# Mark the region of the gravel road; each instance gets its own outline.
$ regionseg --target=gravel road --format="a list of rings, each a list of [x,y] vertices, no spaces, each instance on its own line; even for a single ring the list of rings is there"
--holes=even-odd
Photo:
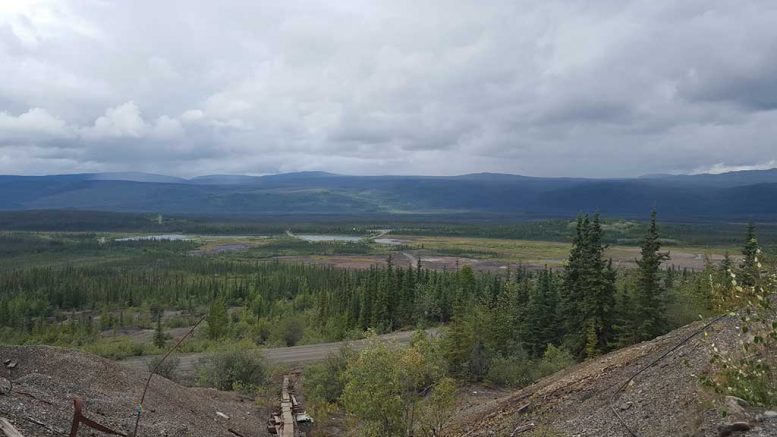
[[[330,354],[336,352],[345,344],[350,344],[352,348],[358,351],[366,346],[368,340],[355,340],[349,341],[325,343],[288,347],[262,349],[262,353],[270,364],[281,364],[302,365],[323,360]],[[195,374],[195,368],[204,353],[183,353],[175,355],[180,359],[177,372],[181,379],[193,378]],[[155,356],[139,356],[129,358],[118,362],[133,369],[148,371],[147,363]],[[389,340],[404,344],[409,343],[414,331],[404,331],[378,336],[381,340]],[[438,331],[435,327],[426,331],[435,336]]]

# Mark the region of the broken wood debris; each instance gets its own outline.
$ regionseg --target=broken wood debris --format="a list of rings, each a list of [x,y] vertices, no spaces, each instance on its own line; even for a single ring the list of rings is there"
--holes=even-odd
[[[299,423],[312,423],[313,419],[307,415],[303,407],[298,401],[296,397],[290,391],[289,377],[285,376],[283,380],[281,399],[281,411],[273,412],[267,424],[267,430],[271,433],[276,434],[282,437],[295,437],[300,434]]]

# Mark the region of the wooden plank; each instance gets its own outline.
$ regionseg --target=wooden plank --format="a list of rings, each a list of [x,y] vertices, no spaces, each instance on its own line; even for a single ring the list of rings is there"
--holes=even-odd
[[[0,418],[0,430],[2,430],[6,437],[25,437],[5,418]]]
[[[281,437],[295,437],[294,422],[294,417],[292,413],[292,406],[291,397],[288,389],[289,385],[289,378],[286,376],[283,381],[282,396],[281,409],[282,407],[282,419],[283,425],[281,431]]]

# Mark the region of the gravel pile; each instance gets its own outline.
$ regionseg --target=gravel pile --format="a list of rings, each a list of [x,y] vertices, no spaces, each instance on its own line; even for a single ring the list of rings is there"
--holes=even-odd
[[[74,412],[73,399],[78,396],[85,401],[84,416],[117,431],[129,435],[134,428],[138,401],[149,373],[127,368],[107,359],[67,349],[43,346],[0,347],[0,417],[6,417],[24,436],[68,435]],[[259,410],[253,401],[235,394],[200,388],[189,388],[155,375],[149,387],[138,431],[138,436],[250,436],[267,435],[265,425],[268,412]],[[79,435],[102,435],[81,424]]]
[[[629,428],[638,436],[777,436],[777,419],[768,412],[716,394],[701,384],[700,376],[709,371],[710,351],[712,341],[722,350],[734,351],[738,340],[736,319],[729,316],[707,329],[708,336],[698,335],[643,372],[622,390],[617,389],[637,372],[702,327],[704,323],[696,322],[651,341],[632,346],[580,364],[544,379],[535,384],[503,398],[480,405],[460,413],[447,431],[447,435],[489,436],[554,435],[585,436],[631,436],[612,410],[614,408]]]

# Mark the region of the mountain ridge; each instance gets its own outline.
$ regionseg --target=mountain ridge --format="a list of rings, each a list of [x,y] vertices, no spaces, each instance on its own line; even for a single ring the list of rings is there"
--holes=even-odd
[[[251,215],[309,213],[322,214],[346,214],[423,212],[428,213],[457,211],[496,214],[519,214],[531,216],[574,216],[585,211],[627,217],[643,217],[655,206],[665,218],[775,218],[777,214],[777,169],[717,174],[611,179],[576,178],[547,178],[495,173],[478,173],[450,176],[402,176],[390,175],[362,176],[342,175],[324,172],[301,172],[259,176],[241,175],[208,175],[187,179],[144,173],[91,173],[39,176],[0,175],[0,210],[68,209],[125,212],[148,212],[188,214],[232,214]]]

